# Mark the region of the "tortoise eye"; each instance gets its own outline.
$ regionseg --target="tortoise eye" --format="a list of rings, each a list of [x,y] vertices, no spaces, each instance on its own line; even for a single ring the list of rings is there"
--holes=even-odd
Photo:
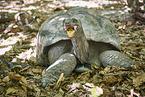
[[[65,26],[69,26],[71,24],[67,23],[64,23]]]
[[[72,21],[73,23],[77,23],[78,21],[76,19],[72,19]]]

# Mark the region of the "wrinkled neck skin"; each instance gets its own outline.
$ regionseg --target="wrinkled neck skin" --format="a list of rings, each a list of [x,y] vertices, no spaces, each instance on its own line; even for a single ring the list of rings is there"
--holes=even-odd
[[[85,35],[82,28],[78,28],[78,30],[76,32],[75,36],[72,38],[71,39],[73,45],[74,51],[74,53],[78,59],[82,64],[87,62],[89,54],[89,46]]]

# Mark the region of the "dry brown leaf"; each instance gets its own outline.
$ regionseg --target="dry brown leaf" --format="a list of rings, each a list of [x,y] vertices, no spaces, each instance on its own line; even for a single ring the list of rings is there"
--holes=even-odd
[[[6,91],[6,95],[14,93],[18,91],[24,92],[25,91],[19,88],[17,88],[11,87],[13,88],[8,88]]]
[[[39,69],[33,69],[31,70],[35,73],[42,73],[42,69],[38,68]]]
[[[21,80],[21,78],[24,77],[20,75],[13,72],[10,72],[8,75],[10,79]]]
[[[15,72],[10,72],[8,75],[10,79],[13,79],[21,81],[26,85],[27,85],[27,81],[25,77],[24,77],[19,74],[13,73]]]
[[[2,81],[5,82],[9,82],[10,80],[9,76],[7,76],[3,78]]]
[[[140,85],[145,82],[145,73],[142,74],[136,77],[132,77],[134,86],[136,86],[136,87]]]
[[[26,78],[25,77],[21,77],[21,80],[19,81],[22,81],[26,86],[28,84]]]

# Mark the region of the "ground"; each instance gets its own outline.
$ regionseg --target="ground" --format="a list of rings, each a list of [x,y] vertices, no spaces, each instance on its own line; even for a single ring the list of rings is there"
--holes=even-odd
[[[109,1],[109,3],[103,0],[98,2],[87,1],[79,2],[68,1],[64,2],[44,0],[43,1],[37,0],[26,0],[22,1],[10,0],[5,1],[0,1],[0,5],[3,7],[0,7],[1,12],[0,25],[0,74],[1,72],[0,81],[0,96],[4,96],[9,97],[13,96],[24,97],[41,96],[54,97],[96,97],[101,96],[105,97],[108,96],[127,97],[125,96],[134,97],[145,96],[145,36],[145,25],[143,25],[141,21],[133,19],[129,13],[130,9],[128,8],[127,3],[122,0],[122,2],[118,1]],[[41,88],[41,79],[46,67],[39,66],[36,62],[35,55],[36,41],[36,37],[40,26],[52,13],[61,11],[65,11],[72,7],[84,5],[82,6],[87,7],[99,12],[100,15],[104,16],[110,20],[117,29],[119,34],[121,38],[121,52],[136,62],[135,66],[131,69],[128,69],[116,67],[113,66],[104,68],[96,67],[92,65],[92,70],[81,74],[73,72],[69,77],[65,78],[61,74],[57,83],[50,85],[46,88]]]

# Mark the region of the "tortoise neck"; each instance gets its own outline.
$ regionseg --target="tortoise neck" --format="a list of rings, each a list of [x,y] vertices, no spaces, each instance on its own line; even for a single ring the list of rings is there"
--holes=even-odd
[[[74,51],[74,53],[78,59],[82,64],[87,62],[89,54],[89,46],[87,40],[87,39],[82,28],[79,28],[76,33],[76,35],[72,38],[71,39],[73,45]]]

